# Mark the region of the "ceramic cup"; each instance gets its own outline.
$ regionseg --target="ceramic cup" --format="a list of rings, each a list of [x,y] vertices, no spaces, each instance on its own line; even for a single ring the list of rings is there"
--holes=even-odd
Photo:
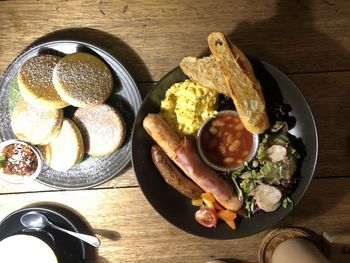
[[[303,263],[331,263],[321,252],[316,246],[309,241],[303,238],[293,238],[285,241],[279,244],[274,251],[271,259],[271,263]]]
[[[27,234],[18,234],[7,237],[0,241],[0,248],[1,262],[4,263],[22,262],[49,263],[58,263],[56,255],[52,248],[45,242],[41,239],[35,236]]]

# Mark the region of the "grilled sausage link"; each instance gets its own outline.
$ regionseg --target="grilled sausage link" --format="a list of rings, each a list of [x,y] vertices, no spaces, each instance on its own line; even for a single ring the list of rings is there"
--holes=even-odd
[[[217,173],[207,166],[200,158],[196,148],[189,145],[186,141],[182,141],[181,139],[168,124],[166,121],[157,114],[148,114],[143,121],[143,126],[147,132],[152,138],[164,151],[169,158],[191,179],[204,191],[212,193],[215,199],[223,206],[227,209],[236,211],[241,208],[242,204],[234,191],[232,186]]]
[[[178,168],[174,165],[170,159],[161,148],[161,147],[157,145],[153,145],[151,150],[153,163],[154,163],[159,172],[167,183],[174,188],[179,192],[185,196],[191,199],[199,199],[203,192],[201,188],[180,172]]]

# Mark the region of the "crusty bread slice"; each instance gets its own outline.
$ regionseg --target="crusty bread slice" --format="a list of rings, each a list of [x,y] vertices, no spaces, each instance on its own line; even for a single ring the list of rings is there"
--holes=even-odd
[[[239,49],[231,43],[228,42],[224,34],[217,32],[213,32],[208,37],[208,41],[209,47],[214,57],[219,64],[223,73],[229,91],[243,124],[248,131],[259,134],[265,131],[269,126],[269,122],[265,107],[265,102],[260,84],[257,80],[254,75],[253,69],[249,61]]]
[[[185,74],[193,81],[207,88],[230,97],[230,93],[227,87],[225,79],[219,63],[215,59],[212,55],[208,57],[199,58],[193,57],[184,57],[180,63],[180,67]]]
[[[49,143],[50,144],[40,146],[39,148],[42,154],[47,165],[53,169],[59,171],[66,171],[82,160],[84,153],[84,146],[82,136],[79,130],[72,120],[65,118],[63,120],[62,127],[59,133],[54,140]]]

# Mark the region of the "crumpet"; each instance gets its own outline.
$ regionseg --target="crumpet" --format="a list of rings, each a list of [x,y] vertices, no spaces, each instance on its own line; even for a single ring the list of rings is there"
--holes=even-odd
[[[126,131],[125,130],[125,123],[120,113],[110,106],[104,104],[89,108],[80,108],[76,110],[73,116],[73,121],[76,123],[82,134],[86,153],[93,156],[102,156],[110,154],[119,148],[122,144],[124,140]]]
[[[59,132],[61,128],[63,117],[63,109],[46,109],[35,106],[27,102],[21,98],[15,106],[12,113],[11,122],[12,129],[15,135],[20,139],[31,143],[36,145],[41,144],[46,144],[50,142],[56,137]]]
[[[53,83],[58,93],[63,100],[76,107],[89,107],[101,104],[108,98],[112,90],[113,79],[111,73],[106,64],[96,57],[87,53],[80,53],[82,52],[68,55],[61,59],[56,66],[53,73]]]
[[[53,71],[56,65],[61,58],[60,57],[47,54],[34,57],[26,61],[20,68],[18,72],[18,83],[20,92],[23,99],[27,101],[36,106],[38,106],[53,109],[59,109],[68,106],[68,103],[62,100],[58,94],[54,86],[52,81],[52,77]]]
[[[40,151],[41,151],[45,161],[48,166],[57,171],[66,171],[82,160],[84,153],[84,148],[82,136],[79,130],[72,120],[64,117],[61,130],[54,140],[48,144],[40,147]]]

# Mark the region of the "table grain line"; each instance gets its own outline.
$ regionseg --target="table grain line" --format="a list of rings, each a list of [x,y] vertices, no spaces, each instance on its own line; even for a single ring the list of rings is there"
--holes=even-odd
[[[73,190],[56,189],[52,188],[52,189],[33,191],[13,192],[0,193],[0,196],[9,195],[23,194],[40,193],[51,193],[60,192],[64,193],[66,192],[87,191],[108,190],[116,189],[114,190],[123,189],[133,189],[140,188],[140,190],[142,190],[139,185],[131,185],[129,186],[118,186],[102,187],[82,189],[71,189]],[[334,180],[345,179],[350,179],[350,177],[348,176],[327,176],[325,177],[313,177],[312,181],[313,180],[331,180],[336,179]]]

